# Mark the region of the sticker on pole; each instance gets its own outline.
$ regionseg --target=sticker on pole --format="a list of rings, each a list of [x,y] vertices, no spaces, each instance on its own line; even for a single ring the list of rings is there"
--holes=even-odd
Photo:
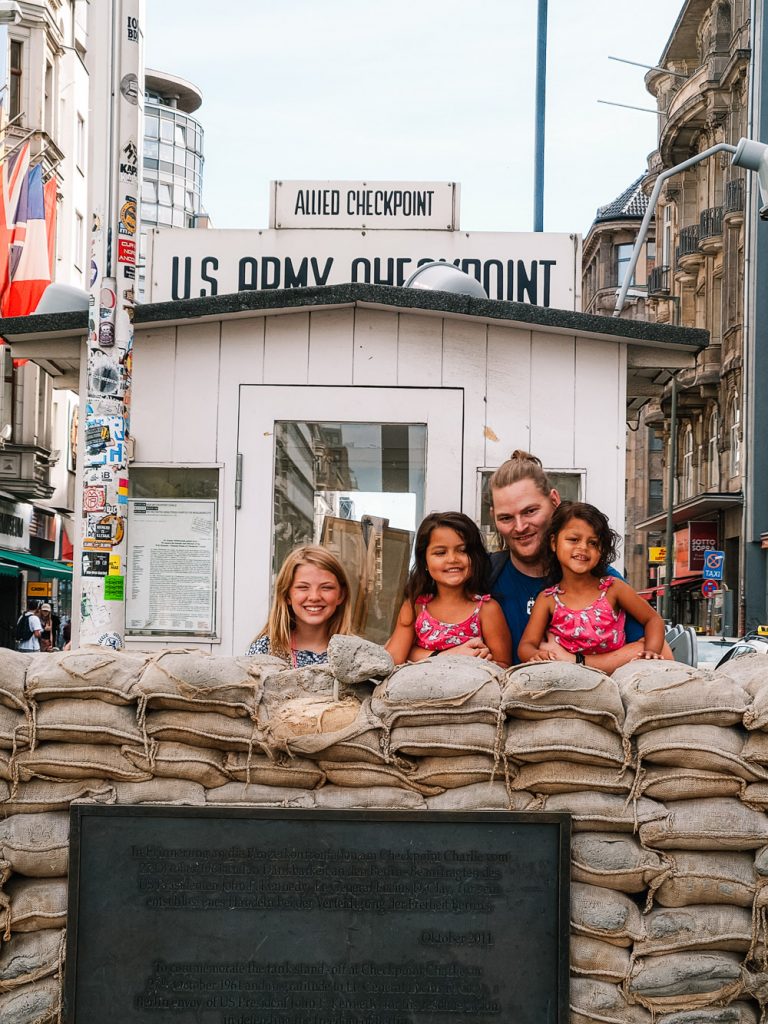
[[[722,580],[723,576],[724,562],[724,551],[709,550],[704,553],[704,560],[702,576],[704,580]]]
[[[704,597],[709,599],[718,591],[717,583],[712,579],[706,579],[702,584],[701,591]]]

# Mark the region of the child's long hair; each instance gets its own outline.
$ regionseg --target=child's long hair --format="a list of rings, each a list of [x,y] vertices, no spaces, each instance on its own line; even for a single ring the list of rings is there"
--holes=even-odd
[[[295,621],[288,598],[297,567],[304,565],[311,565],[331,573],[335,576],[342,590],[343,600],[327,624],[329,634],[352,634],[351,623],[350,589],[346,572],[337,558],[329,551],[319,546],[308,545],[297,548],[286,557],[277,576],[272,604],[267,622],[257,635],[256,639],[266,636],[269,640],[270,654],[287,659],[291,657],[291,634]]]
[[[489,562],[487,553],[478,527],[467,515],[459,512],[430,513],[422,522],[418,530],[415,543],[414,562],[406,585],[405,596],[413,605],[418,597],[425,595],[434,595],[437,591],[437,586],[427,570],[426,554],[432,532],[437,528],[444,527],[452,529],[461,537],[465,544],[470,563],[470,575],[465,586],[466,592],[472,595],[486,593]]]
[[[547,577],[552,584],[560,582],[563,576],[562,569],[553,548],[553,541],[564,528],[570,519],[578,519],[587,523],[593,530],[598,540],[600,557],[597,565],[590,572],[595,577],[605,576],[609,565],[617,558],[617,547],[620,541],[619,535],[610,528],[607,517],[593,505],[581,502],[564,501],[554,511],[546,537]]]

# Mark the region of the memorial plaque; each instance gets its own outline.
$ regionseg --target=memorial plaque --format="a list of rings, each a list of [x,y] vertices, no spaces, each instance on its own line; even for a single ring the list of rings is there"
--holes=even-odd
[[[82,804],[72,806],[69,904],[64,1017],[67,1024],[101,1024],[106,1018],[125,1024],[449,1024],[566,1024],[568,1017],[568,972],[570,821],[568,815],[505,813],[324,812],[230,808],[125,807]]]

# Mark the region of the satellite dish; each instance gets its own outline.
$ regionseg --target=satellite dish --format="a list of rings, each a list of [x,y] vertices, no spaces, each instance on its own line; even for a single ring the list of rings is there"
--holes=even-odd
[[[456,294],[463,294],[487,299],[488,295],[478,280],[461,270],[453,264],[440,261],[425,263],[415,271],[405,283],[405,287],[450,292]]]
[[[45,290],[34,312],[35,315],[46,314],[53,314],[72,311],[88,311],[89,295],[85,290],[74,286],[58,283],[51,283]]]

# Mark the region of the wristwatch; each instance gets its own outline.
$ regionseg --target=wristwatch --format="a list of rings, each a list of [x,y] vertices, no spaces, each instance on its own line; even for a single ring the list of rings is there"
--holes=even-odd
[[[575,652],[575,663],[579,665],[585,665],[585,655],[581,652]]]

